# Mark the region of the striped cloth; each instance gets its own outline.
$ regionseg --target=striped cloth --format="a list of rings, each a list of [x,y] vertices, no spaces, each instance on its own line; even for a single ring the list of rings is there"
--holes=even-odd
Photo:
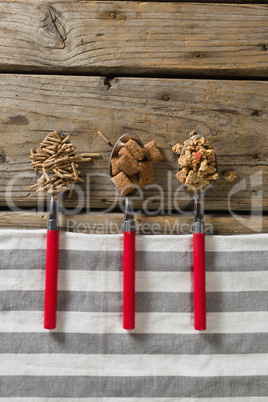
[[[91,235],[68,233],[60,233],[58,315],[57,330],[49,331],[43,329],[43,304],[44,290],[46,231],[23,231],[1,230],[0,235],[1,314],[0,321],[0,401],[41,402],[81,401],[100,402],[178,402],[268,402],[268,361],[267,357],[268,335],[267,289],[268,285],[267,258],[268,234],[240,236],[209,236],[206,241],[207,269],[207,332],[193,331],[192,280],[192,236],[137,236],[136,269],[136,329],[131,331],[122,330],[122,235]]]

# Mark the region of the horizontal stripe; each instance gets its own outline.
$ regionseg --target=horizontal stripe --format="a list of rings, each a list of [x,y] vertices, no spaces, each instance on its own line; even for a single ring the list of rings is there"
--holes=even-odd
[[[240,376],[268,375],[268,354],[249,354],[241,355],[237,354],[227,355],[220,354],[214,355],[170,355],[158,354],[152,355],[136,354],[132,354],[130,359],[128,355],[116,354],[110,355],[98,354],[42,354],[1,354],[0,376],[12,375],[37,376],[68,376],[72,375],[83,376],[139,376],[143,377],[148,376],[183,376],[194,377],[199,376],[203,377],[236,376],[238,372]]]
[[[267,402],[267,397],[247,397],[229,397],[228,399],[220,397],[204,398],[190,398],[192,397],[184,398],[153,398],[153,402]],[[136,398],[128,398],[128,399],[117,397],[119,398],[109,398],[96,397],[90,398],[83,398],[79,399],[75,398],[64,398],[64,402],[138,402]],[[29,398],[19,397],[12,397],[8,399],[0,397],[0,402],[48,402],[48,398],[43,398],[33,397]],[[49,398],[49,402],[62,402],[62,399],[58,398]],[[139,402],[152,402],[152,398],[142,398]]]
[[[122,250],[122,235],[97,235],[66,232],[60,232],[60,249],[89,250],[98,250],[103,252],[107,250],[119,251]],[[206,236],[206,251],[222,251],[226,252],[233,251],[266,251],[268,234],[253,234],[251,235],[229,236]],[[46,230],[9,230],[3,229],[0,233],[0,249],[46,249]],[[192,248],[192,235],[177,236],[149,235],[144,236],[136,235],[136,249],[142,251],[157,251],[161,250],[170,251],[190,251]]]
[[[59,376],[55,377],[19,376],[2,376],[0,380],[2,387],[2,396],[13,397],[17,396],[32,397],[72,397],[76,398],[87,397],[105,397],[109,398],[120,397],[125,397],[125,402],[129,402],[127,398],[149,398],[172,397],[179,401],[178,397],[198,397],[203,398],[219,396],[224,397],[263,396],[267,396],[267,378],[263,376],[210,377],[206,378],[202,377],[115,377],[88,377],[84,376],[80,377],[72,376],[63,377]]]
[[[111,312],[122,312],[122,292],[80,292],[58,291],[58,300],[57,307],[58,311]],[[206,298],[207,302],[207,312],[258,311],[267,311],[267,292],[257,292],[207,292]],[[136,292],[136,312],[184,312],[191,313],[193,309],[192,293],[162,292]],[[0,291],[0,308],[5,311],[14,310],[25,310],[34,311],[43,310],[44,304],[44,291]]]
[[[70,291],[107,292],[115,291],[119,293],[122,289],[122,273],[111,271],[91,271],[81,270],[71,271],[59,270],[58,275],[58,290]],[[253,273],[251,272],[206,272],[206,284],[207,292],[213,292],[217,291],[222,292],[259,291],[268,291],[268,272],[261,271],[257,271]],[[136,292],[192,292],[192,276],[190,272],[168,272],[136,271]],[[45,276],[44,270],[0,270],[0,290],[44,290]]]
[[[79,333],[127,333],[122,328],[122,313],[95,313],[73,312],[57,312],[57,328],[49,332]],[[263,312],[207,313],[207,329],[205,333],[263,333],[268,332],[268,312]],[[149,334],[153,333],[168,334],[193,334],[198,335],[198,332],[193,329],[193,318],[192,314],[184,313],[154,313],[136,313],[136,328],[130,333],[145,333]],[[0,314],[0,332],[44,332],[49,333],[43,327],[43,312],[23,311],[12,311],[8,312],[2,311]]]
[[[54,333],[52,337],[47,333],[0,333],[0,353],[74,353],[81,354],[85,353],[85,344],[87,353],[94,354],[159,354],[233,354],[268,353],[267,334],[263,333],[257,334],[207,334],[206,332],[197,336],[194,334],[145,334],[132,333],[130,337],[128,333],[122,334],[98,334]]]
[[[61,249],[59,252],[59,268],[62,270],[79,270],[102,271],[122,271],[122,250],[118,251],[106,250],[102,252],[93,250],[69,250]],[[268,250],[264,251],[258,251],[222,252],[214,251],[212,252],[206,251],[206,268],[207,272],[212,271],[267,271]],[[136,271],[143,271],[180,272],[190,272],[192,269],[192,251],[163,251],[136,251]],[[37,249],[33,250],[25,249],[0,249],[0,266],[1,270],[25,270],[23,269],[31,270],[44,269],[45,265],[46,252],[45,249]],[[27,266],[24,262],[27,261]]]

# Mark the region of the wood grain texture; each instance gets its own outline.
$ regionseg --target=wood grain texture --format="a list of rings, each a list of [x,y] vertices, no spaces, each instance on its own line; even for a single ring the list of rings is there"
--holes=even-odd
[[[162,0],[162,2],[169,1],[183,2],[194,3],[217,3],[222,4],[220,3],[241,5],[246,4],[267,4],[267,0],[194,0],[196,1],[190,0]],[[104,0],[107,1],[111,1],[109,0]],[[151,1],[155,1],[153,0],[148,0]],[[120,1],[122,0],[118,0]],[[132,1],[134,0],[130,0]]]
[[[42,203],[42,196],[37,197],[34,191],[29,191],[28,187],[36,181],[36,177],[29,164],[30,147],[36,147],[50,131],[56,129],[72,136],[73,144],[81,151],[101,152],[102,157],[81,165],[82,177],[86,180],[79,188],[80,202],[75,192],[73,198],[64,200],[65,207],[94,208],[110,208],[118,205],[119,200],[115,189],[107,176],[108,164],[111,148],[97,135],[99,129],[114,143],[125,131],[137,134],[145,144],[155,138],[166,159],[153,167],[155,182],[144,191],[145,205],[142,199],[134,201],[136,208],[161,209],[165,208],[166,212],[192,207],[192,202],[174,177],[177,166],[177,159],[171,150],[172,145],[187,139],[191,130],[195,129],[210,140],[216,151],[220,173],[230,170],[238,170],[238,183],[229,183],[221,178],[206,197],[206,209],[215,211],[228,209],[235,210],[268,209],[268,137],[267,130],[268,82],[237,81],[116,78],[108,83],[103,77],[41,76],[2,74],[0,78],[0,205],[35,206]]]
[[[0,72],[84,72],[97,74],[122,75],[152,74],[170,76],[181,74],[219,76],[249,76],[268,77],[268,5],[246,4],[222,4],[167,2],[82,1],[70,0],[54,1],[18,0],[0,1]]]
[[[81,214],[69,216],[61,215],[59,219],[60,230],[80,233],[103,234],[114,234],[123,233],[124,223],[124,218],[123,213],[111,213],[107,214],[90,212],[90,214]],[[268,233],[268,216],[251,218],[246,215],[241,215],[236,219],[229,215],[210,215],[205,215],[205,229],[207,234],[222,235],[248,234],[257,233]],[[193,227],[193,214],[189,212],[186,216],[181,215],[157,216],[145,216],[141,214],[135,214],[136,233],[145,235],[176,234],[188,234],[192,233]],[[0,227],[12,229],[45,229],[47,226],[47,221],[48,217],[47,213],[24,212],[16,212],[0,211]]]

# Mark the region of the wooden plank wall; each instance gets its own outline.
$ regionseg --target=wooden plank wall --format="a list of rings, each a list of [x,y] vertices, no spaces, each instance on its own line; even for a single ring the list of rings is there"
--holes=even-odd
[[[96,134],[99,129],[114,143],[118,136],[126,132],[136,133],[145,142],[155,139],[165,155],[165,161],[155,166],[155,184],[161,186],[163,193],[154,185],[145,191],[146,207],[153,216],[145,218],[143,209],[137,219],[150,225],[160,223],[160,233],[171,233],[172,229],[165,231],[163,219],[172,224],[178,219],[191,227],[192,214],[182,215],[178,211],[192,210],[192,202],[175,180],[176,158],[170,149],[176,142],[185,140],[191,130],[195,129],[210,139],[217,153],[220,173],[233,169],[238,171],[237,187],[221,179],[206,197],[207,220],[213,227],[214,233],[245,233],[268,231],[267,218],[268,138],[267,129],[268,111],[268,4],[261,1],[205,1],[187,2],[86,1],[64,0],[60,1],[19,0],[0,2],[0,209],[0,227],[44,227],[47,215],[30,209],[46,205],[45,201],[27,188],[36,180],[28,161],[29,149],[38,145],[47,133],[55,129],[72,135],[73,142],[79,150],[100,152],[102,157],[82,166],[82,175],[91,185],[80,185],[84,197],[63,198],[64,207],[78,207],[77,223],[88,221],[85,231],[94,232],[97,224],[106,220],[106,209],[114,205],[114,211],[108,217],[118,223],[123,216],[117,212],[121,202],[107,176],[107,165],[111,148]],[[256,217],[250,220],[253,211],[264,214],[263,220]],[[144,200],[136,199],[135,205],[140,211]],[[68,229],[65,218],[62,216],[62,227]]]

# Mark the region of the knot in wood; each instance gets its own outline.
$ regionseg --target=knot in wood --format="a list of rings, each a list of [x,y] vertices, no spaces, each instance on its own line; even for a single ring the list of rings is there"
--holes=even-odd
[[[5,156],[1,151],[0,156],[0,164],[4,163],[6,161],[6,157]]]

